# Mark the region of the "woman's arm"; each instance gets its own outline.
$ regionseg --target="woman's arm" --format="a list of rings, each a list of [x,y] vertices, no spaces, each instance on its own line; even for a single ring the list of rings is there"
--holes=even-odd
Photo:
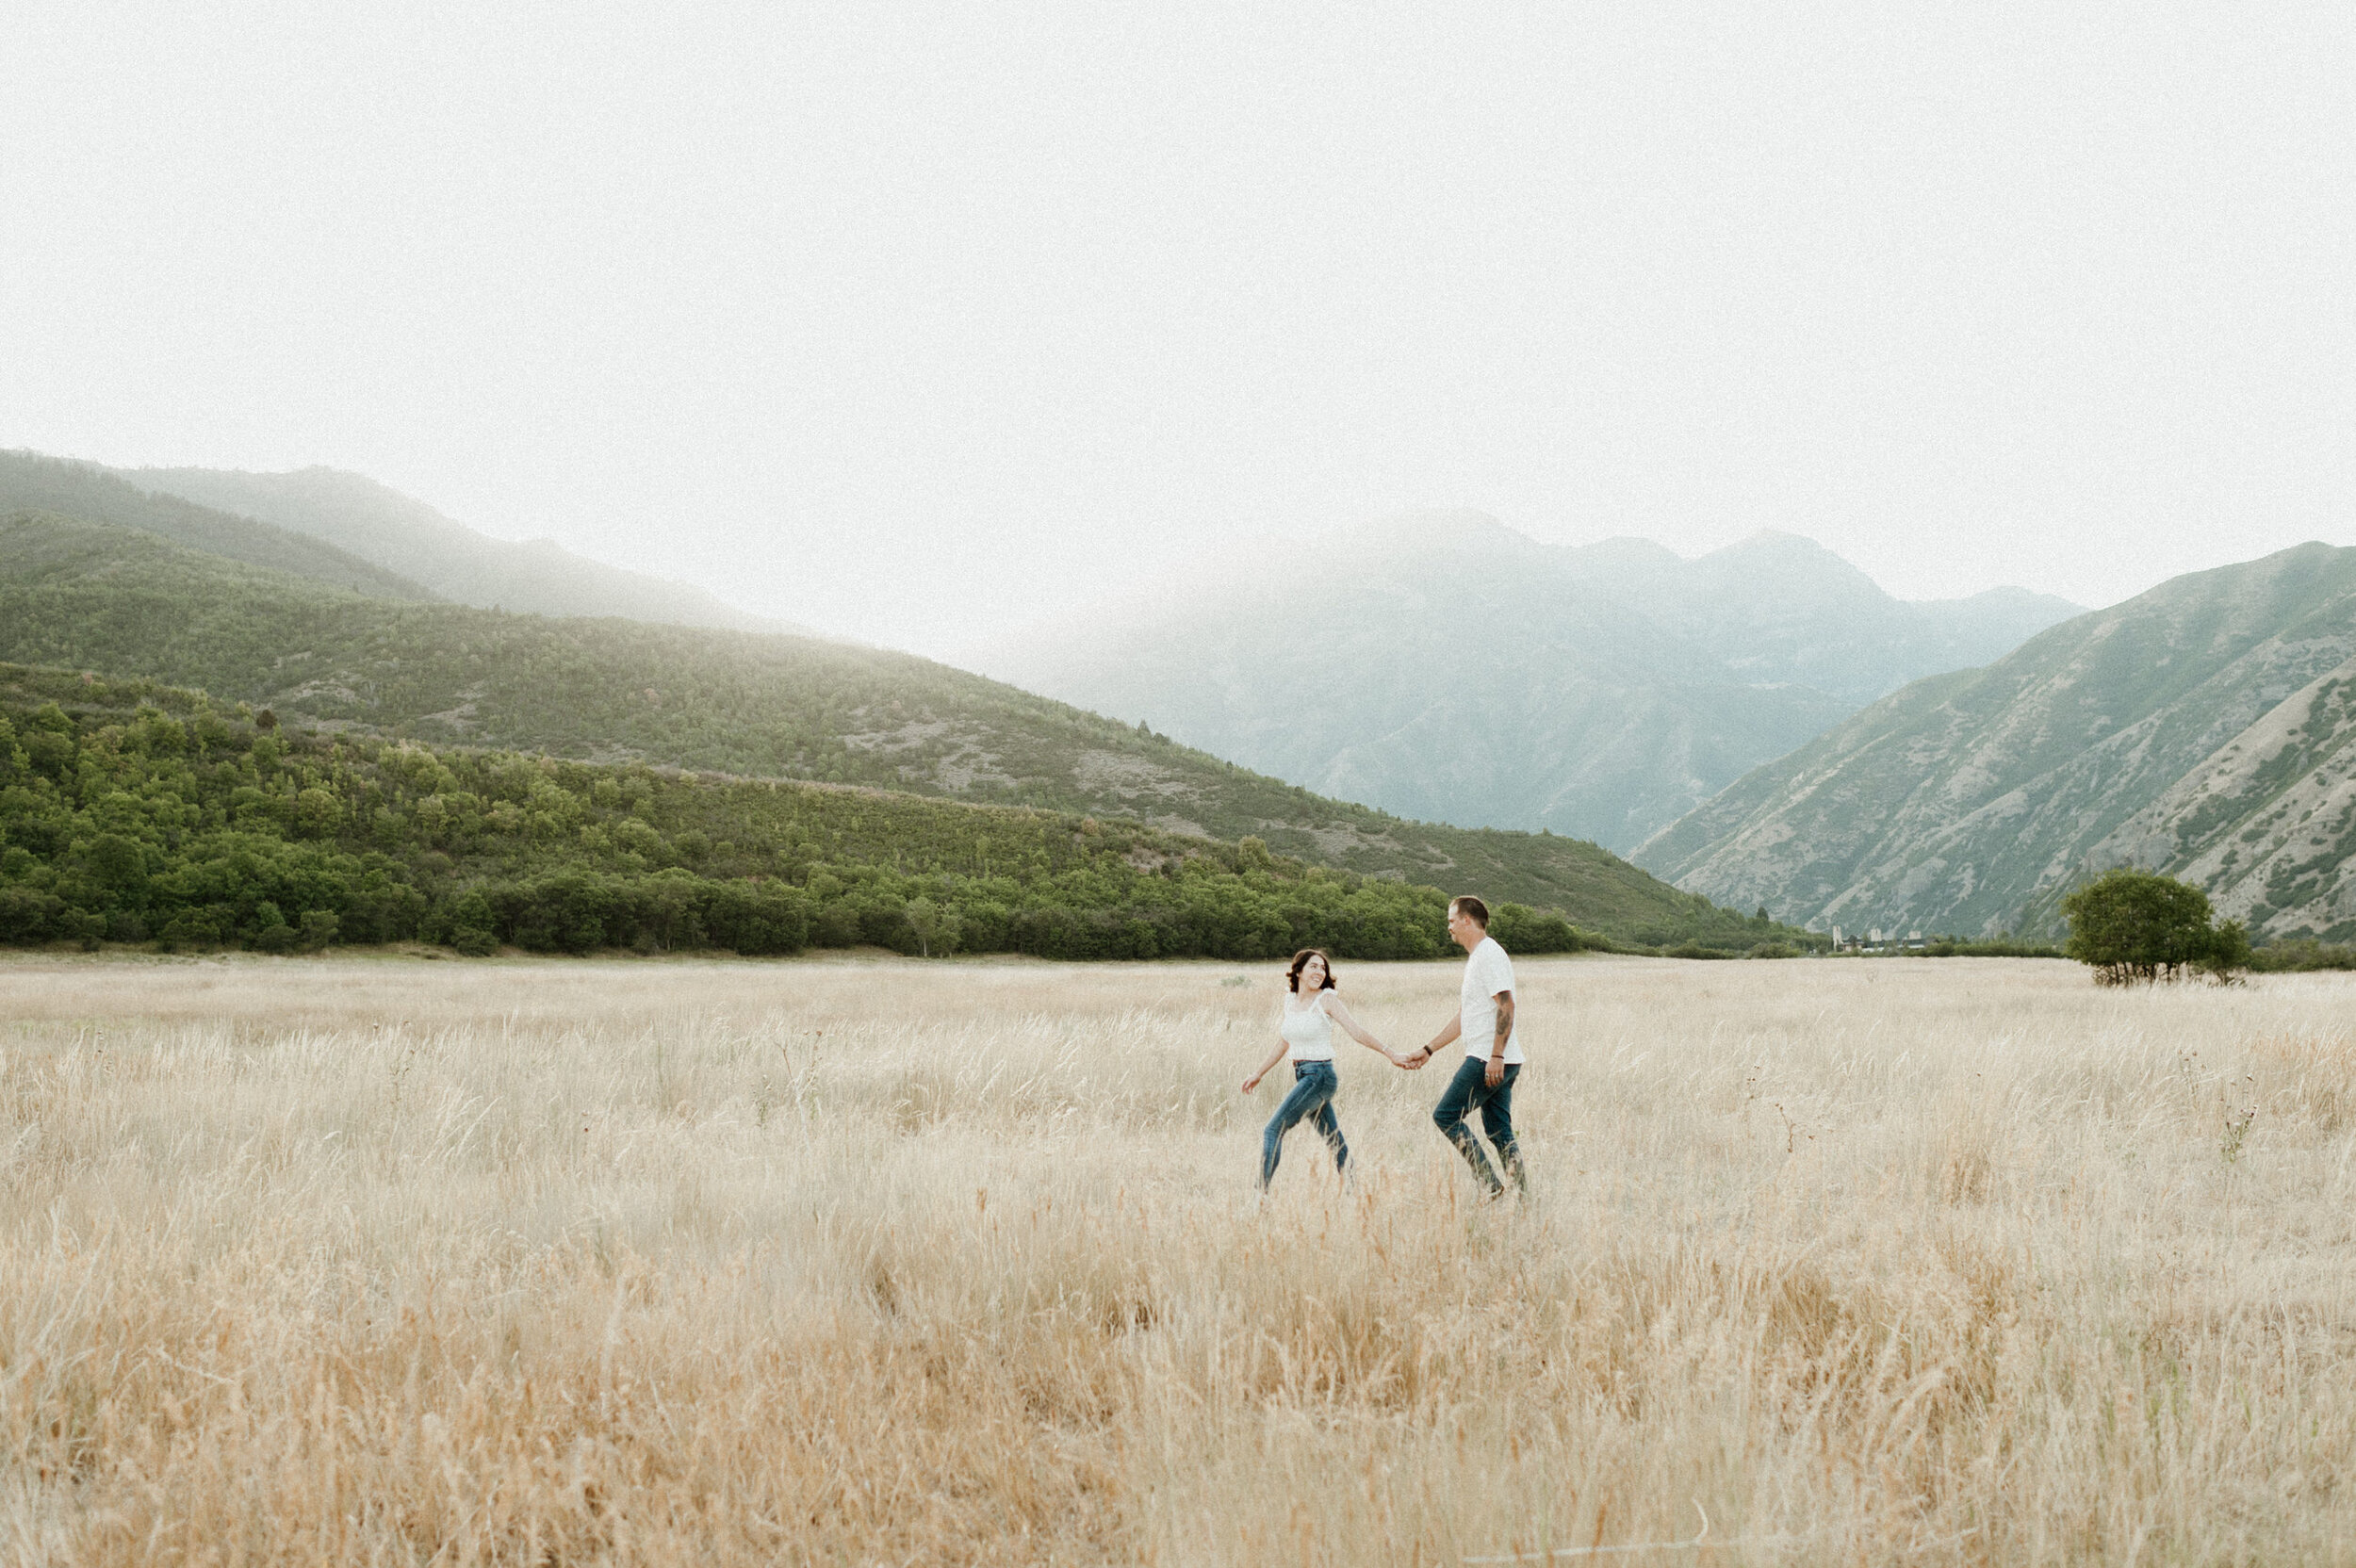
[[[1280,1037],[1279,1041],[1268,1058],[1242,1084],[1242,1092],[1248,1094],[1253,1091],[1265,1076],[1286,1054],[1289,1045]]]
[[[1395,1065],[1403,1065],[1402,1058],[1394,1054],[1370,1033],[1361,1026],[1339,998],[1329,992],[1325,1003],[1327,1013],[1353,1038],[1363,1045],[1382,1054]]]

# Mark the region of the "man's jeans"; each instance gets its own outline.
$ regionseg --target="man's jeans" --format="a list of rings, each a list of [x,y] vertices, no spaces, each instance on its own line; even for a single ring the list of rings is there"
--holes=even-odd
[[[1280,1162],[1283,1141],[1287,1133],[1305,1117],[1333,1150],[1337,1170],[1346,1170],[1350,1152],[1330,1103],[1337,1089],[1337,1076],[1331,1061],[1313,1061],[1295,1064],[1295,1085],[1265,1129],[1261,1180],[1263,1190],[1268,1186]]]
[[[1486,1134],[1507,1173],[1517,1188],[1526,1189],[1526,1176],[1512,1121],[1512,1093],[1521,1064],[1505,1065],[1501,1082],[1493,1089],[1485,1084],[1486,1060],[1465,1057],[1432,1115],[1434,1123],[1458,1149],[1491,1195],[1502,1191],[1502,1184],[1464,1119],[1471,1111],[1478,1108]]]

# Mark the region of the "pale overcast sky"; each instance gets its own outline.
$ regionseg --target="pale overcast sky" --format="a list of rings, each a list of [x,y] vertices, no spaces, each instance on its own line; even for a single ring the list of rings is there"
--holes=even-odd
[[[1154,6],[143,6],[16,0],[0,48],[0,442],[113,463],[359,469],[477,525],[694,579],[748,607],[928,652],[949,652],[1219,547],[1267,571],[1285,541],[1410,506],[1477,506],[1546,540],[1641,533],[1693,554],[1771,526],[1810,534],[1914,598],[2016,582],[2092,604],[2310,537],[2356,544],[2356,11],[2325,5]]]

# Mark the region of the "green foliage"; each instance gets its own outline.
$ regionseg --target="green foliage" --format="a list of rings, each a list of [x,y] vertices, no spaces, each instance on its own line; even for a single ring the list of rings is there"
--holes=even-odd
[[[1600,938],[1579,931],[1559,912],[1535,910],[1519,903],[1506,902],[1493,910],[1488,933],[1511,953],[1532,955],[1574,953],[1606,946]]]
[[[902,793],[712,776],[266,728],[195,694],[154,685],[0,667],[0,942],[152,940],[167,948],[244,947],[266,953],[312,952],[337,942],[432,941],[464,952],[731,949],[752,955],[787,954],[810,945],[875,944],[907,953],[1023,952],[1054,958],[1277,957],[1312,944],[1355,958],[1428,958],[1448,950],[1440,890],[1321,868],[1266,850],[1057,812],[968,806]],[[1575,950],[1579,936],[1559,914],[1513,906],[1531,952]]]
[[[2254,949],[2250,956],[2250,968],[2260,972],[2295,972],[2356,970],[2356,946],[2345,944],[2325,944],[2310,938],[2273,942]]]
[[[2213,924],[2210,902],[2203,890],[2165,875],[2120,868],[2068,894],[2060,906],[2071,927],[2064,954],[2093,968],[2098,984],[2157,983],[2195,972],[2224,982],[2250,967],[2250,950],[2247,933],[2237,921]]]
[[[1992,939],[1969,939],[1958,937],[1940,937],[1932,940],[1915,956],[1936,957],[1973,956],[1988,957],[2027,957],[2058,959],[2067,956],[2061,947],[2050,943],[2015,939],[2007,935]]]
[[[712,770],[753,777],[860,784],[969,802],[1088,814],[1104,824],[1147,815],[1215,840],[1253,840],[1267,855],[1415,885],[1447,878],[1451,890],[1555,909],[1618,942],[1658,947],[1688,940],[1740,953],[1764,939],[1807,940],[1673,889],[1583,840],[1417,824],[1311,794],[1126,726],[912,656],[810,639],[599,619],[557,619],[358,594],[176,547],[157,534],[36,514],[0,519],[0,658],[163,680],[342,733]],[[368,841],[352,823],[329,824],[317,799],[279,825],[302,842]],[[976,874],[1000,862],[993,843]]]
[[[2238,984],[2252,967],[2253,949],[2246,925],[2240,920],[2217,923],[2211,930],[2209,948],[2194,964],[2195,971],[2212,982],[2224,985]]]

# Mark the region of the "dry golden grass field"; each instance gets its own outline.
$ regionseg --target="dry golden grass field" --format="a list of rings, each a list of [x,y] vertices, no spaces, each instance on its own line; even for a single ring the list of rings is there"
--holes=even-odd
[[[1345,1188],[1303,1128],[1265,1203],[1254,1193],[1258,1129],[1290,1074],[1239,1097],[1274,1028],[1277,968],[816,960],[788,963],[51,960],[0,961],[0,1558],[8,1562],[1445,1564],[1648,1542],[1703,1544],[1557,1561],[1748,1563],[2315,1563],[2356,1561],[2356,983],[2343,976],[2264,976],[2245,988],[2102,992],[2066,963],[1531,961],[1521,964],[1529,1199],[1487,1207],[1426,1118],[1446,1069],[1406,1074],[1345,1043],[1339,1111],[1360,1168]],[[1419,1044],[1452,1009],[1458,967],[1342,964],[1343,994],[1391,1044]]]

